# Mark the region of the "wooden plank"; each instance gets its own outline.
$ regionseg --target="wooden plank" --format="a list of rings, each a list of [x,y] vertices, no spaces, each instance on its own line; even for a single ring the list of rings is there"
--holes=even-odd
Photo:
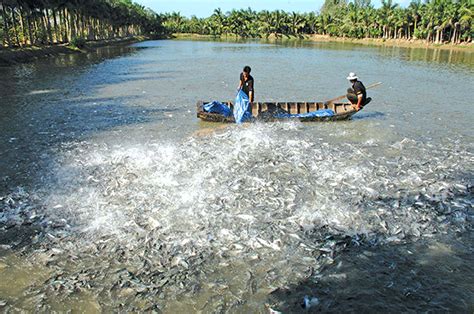
[[[257,117],[258,116],[259,104],[260,103],[253,103],[251,104],[252,108],[251,112],[253,117]]]
[[[298,114],[298,104],[296,103],[290,103],[290,113],[293,114]]]
[[[310,111],[308,112],[315,111],[318,109],[317,104],[318,103],[310,103],[309,106],[308,110]]]
[[[298,102],[297,105],[298,109],[298,113],[306,113],[307,111],[306,107],[304,102]]]

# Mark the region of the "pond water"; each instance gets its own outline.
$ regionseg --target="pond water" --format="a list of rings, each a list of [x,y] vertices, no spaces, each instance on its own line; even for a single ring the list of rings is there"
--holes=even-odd
[[[470,98],[474,84],[474,54],[470,51],[376,47],[338,43],[249,41],[245,42],[167,40],[142,42],[131,46],[102,48],[92,53],[56,57],[0,68],[0,310],[154,311],[169,313],[303,311],[437,311],[473,312],[474,284],[472,233],[473,211],[473,109]],[[384,84],[367,92],[374,100],[350,121],[331,123],[278,122],[226,126],[198,121],[195,114],[197,100],[233,100],[242,66],[251,65],[257,101],[323,101],[345,93],[348,72],[355,72],[366,85],[380,81]]]

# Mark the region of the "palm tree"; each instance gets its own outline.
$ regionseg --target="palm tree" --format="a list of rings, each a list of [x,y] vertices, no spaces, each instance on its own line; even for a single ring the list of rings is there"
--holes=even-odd
[[[2,2],[1,4],[0,2],[2,14],[3,29],[4,43],[7,43],[5,44],[10,47],[13,45],[12,44],[9,33],[10,28],[9,25],[9,18],[7,14],[6,4]]]
[[[262,34],[267,38],[273,33],[277,32],[276,31],[272,22],[272,15],[269,11],[265,10],[261,11],[258,15],[259,26],[258,27],[258,31]]]
[[[412,20],[413,20],[413,31],[412,33],[414,38],[418,37],[417,34],[418,34],[417,25],[420,18],[421,9],[422,7],[421,0],[413,0],[410,4],[408,8],[409,14],[410,15]]]
[[[467,42],[472,42],[472,33],[471,29],[474,18],[474,10],[473,6],[470,2],[470,0],[460,0],[459,19],[459,25],[461,32],[457,39],[459,43],[463,38]]]
[[[438,24],[437,11],[437,5],[434,0],[430,2],[427,2],[426,7],[426,9],[424,17],[426,20],[425,24],[426,26],[426,31],[427,35],[426,39],[428,42],[432,40],[433,32],[433,30],[437,30],[438,29],[437,22]],[[438,38],[438,31],[437,33],[435,42]]]
[[[157,14],[129,0],[17,0],[2,0],[0,9],[1,21],[3,29],[3,40],[7,46],[43,43],[50,44],[61,42],[69,42],[75,38],[86,38],[90,40],[108,38],[114,36],[124,36],[141,34],[146,30],[157,32],[163,30],[161,26],[161,19]],[[12,41],[11,33],[16,41]]]
[[[277,37],[282,36],[280,35],[284,33],[284,30],[286,22],[285,15],[283,11],[275,10],[277,11],[275,11],[271,13],[271,22],[274,28],[275,34]]]
[[[395,8],[399,5],[395,4],[394,4],[392,0],[382,0],[382,6],[380,10],[380,15],[381,23],[383,27],[383,38],[391,38],[391,33],[393,25],[394,16],[394,12]]]
[[[290,23],[291,32],[292,34],[297,36],[299,34],[300,30],[304,28],[306,23],[306,22],[303,17],[299,14],[295,12],[292,12],[289,17]]]
[[[225,26],[226,22],[226,18],[221,9],[219,8],[214,10],[213,14],[210,18],[210,26],[212,30],[212,33],[214,36],[221,35]]]
[[[2,6],[3,16],[5,20],[5,24],[8,24],[9,27],[7,28],[6,32],[9,38],[10,45],[22,46],[22,41],[20,41],[20,35],[18,32],[18,23],[16,15],[16,8],[19,4],[13,0],[2,0]],[[15,41],[13,42],[9,32],[13,32],[13,38]]]
[[[317,33],[318,19],[318,15],[315,14],[315,12],[311,12],[306,14],[305,14],[304,18],[306,22],[305,23],[305,32],[308,34],[315,34]]]
[[[442,27],[447,28],[448,30],[448,37],[446,38],[452,42],[454,42],[454,37],[456,33],[455,25],[458,19],[458,6],[456,3],[452,2],[448,2],[444,11],[444,14],[442,23]]]

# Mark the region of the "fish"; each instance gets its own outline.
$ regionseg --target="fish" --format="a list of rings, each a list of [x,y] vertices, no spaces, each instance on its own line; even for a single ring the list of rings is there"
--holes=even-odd
[[[471,227],[469,189],[465,173],[471,162],[467,148],[446,167],[444,159],[446,153],[417,140],[405,141],[394,157],[385,152],[392,143],[329,143],[324,132],[315,137],[300,133],[300,127],[277,124],[257,125],[240,130],[230,127],[216,134],[186,139],[171,144],[157,140],[144,143],[105,145],[86,139],[82,142],[61,144],[51,168],[46,170],[40,186],[17,189],[0,196],[0,227],[20,228],[23,222],[40,231],[33,238],[36,246],[46,250],[44,260],[40,254],[30,259],[34,265],[46,268],[48,280],[36,289],[52,298],[60,298],[64,292],[83,291],[99,299],[112,311],[143,311],[156,301],[165,312],[177,295],[181,295],[184,308],[194,302],[193,308],[207,312],[235,308],[252,293],[259,297],[272,287],[282,287],[305,276],[310,265],[316,272],[308,280],[339,266],[339,256],[355,251],[356,246],[375,250],[388,244],[395,246],[422,238],[450,234]],[[24,252],[26,260],[33,256],[28,247]],[[49,302],[37,300],[35,305]],[[308,296],[308,306],[314,297]]]

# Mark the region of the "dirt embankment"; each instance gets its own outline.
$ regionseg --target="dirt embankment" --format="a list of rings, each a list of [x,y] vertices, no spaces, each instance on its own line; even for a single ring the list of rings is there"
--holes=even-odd
[[[97,48],[100,47],[116,45],[125,45],[149,39],[150,38],[140,36],[138,37],[134,37],[97,41],[86,42],[84,46],[80,48],[65,44],[54,45],[50,46],[36,46],[20,48],[0,48],[0,66],[13,64],[30,62],[36,59],[52,56],[75,53],[85,53]]]
[[[393,39],[371,38],[363,38],[361,39],[345,37],[335,37],[327,35],[312,35],[302,34],[298,36],[277,34],[279,35],[272,34],[264,40],[275,41],[300,40],[304,41],[325,42],[336,42],[360,44],[378,46],[414,48],[423,48],[444,49],[474,52],[474,43],[451,44],[451,43],[436,44],[425,40],[417,39],[413,39],[409,40],[405,39]],[[199,39],[244,40],[246,39],[235,35],[221,36],[204,35],[189,33],[176,33],[171,36],[177,39],[194,39],[201,40]]]
[[[408,40],[406,39],[393,39],[371,38],[365,38],[359,39],[353,38],[333,37],[326,35],[312,35],[305,38],[314,41],[342,42],[362,44],[382,46],[403,47],[408,48],[428,48],[458,50],[474,52],[474,43],[450,44],[452,43],[437,44],[430,42],[425,41],[427,40],[415,39]]]

